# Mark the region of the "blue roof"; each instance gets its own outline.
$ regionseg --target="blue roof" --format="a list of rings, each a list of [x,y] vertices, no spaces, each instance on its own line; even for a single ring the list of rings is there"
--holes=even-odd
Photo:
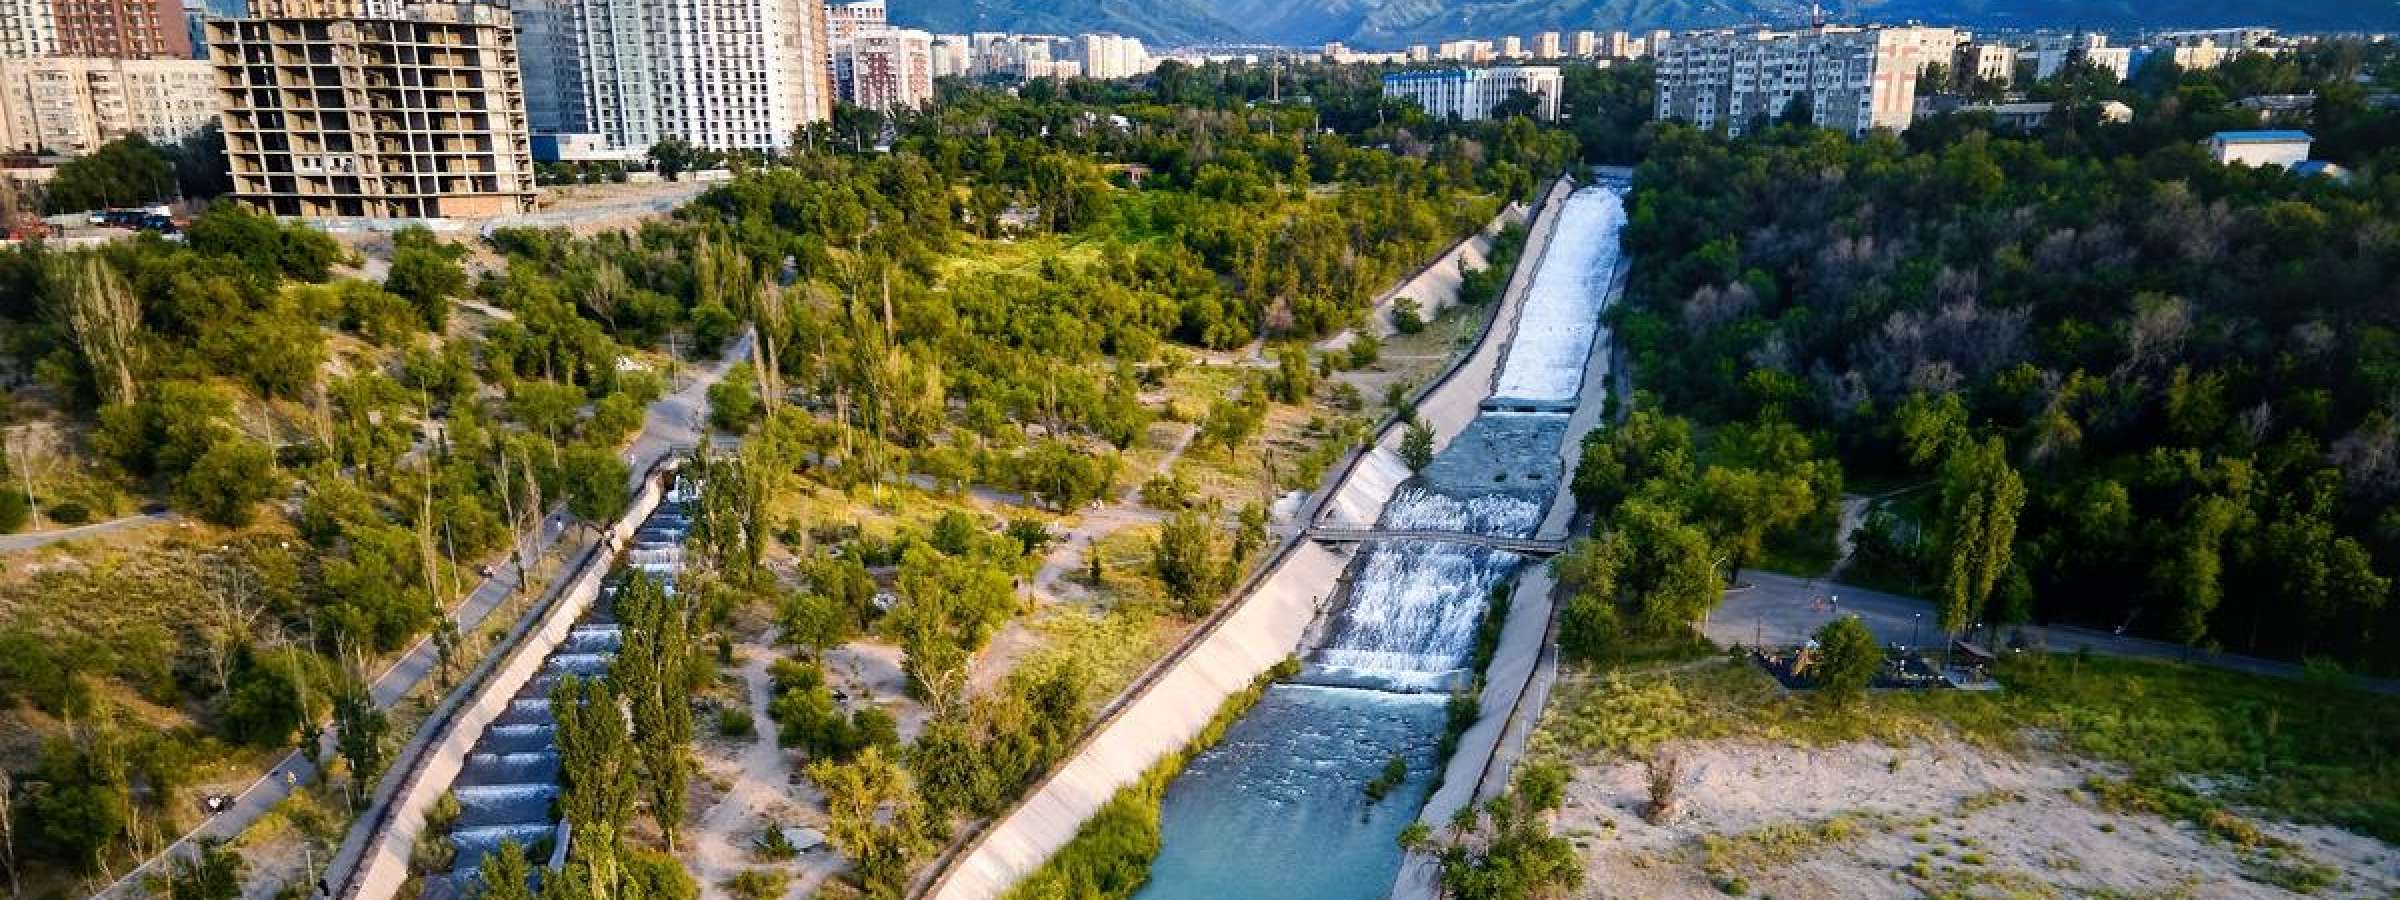
[[[2248,131],[2221,131],[2213,136],[2214,140],[2227,143],[2261,143],[2308,142],[2314,140],[2306,132],[2295,130],[2252,130]]]

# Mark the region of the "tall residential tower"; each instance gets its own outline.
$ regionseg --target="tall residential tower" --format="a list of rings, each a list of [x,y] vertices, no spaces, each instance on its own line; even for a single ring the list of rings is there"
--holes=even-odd
[[[785,151],[799,126],[830,118],[833,97],[827,69],[824,8],[815,0],[519,0],[518,29],[534,131],[545,134],[587,135],[616,152],[638,154],[671,137],[714,150]]]

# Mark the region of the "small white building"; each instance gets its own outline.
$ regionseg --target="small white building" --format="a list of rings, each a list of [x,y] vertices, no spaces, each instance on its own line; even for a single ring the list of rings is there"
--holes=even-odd
[[[2210,137],[2208,144],[2212,159],[2221,164],[2239,163],[2256,167],[2273,165],[2291,169],[2308,159],[2313,140],[2306,132],[2293,130],[2220,131]]]

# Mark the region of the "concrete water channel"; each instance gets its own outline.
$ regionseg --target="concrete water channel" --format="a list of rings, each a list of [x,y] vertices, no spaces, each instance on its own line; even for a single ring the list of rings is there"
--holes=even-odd
[[[539,674],[527,681],[477,738],[450,790],[461,811],[448,837],[456,851],[450,874],[427,879],[423,897],[466,897],[479,893],[479,874],[486,858],[508,840],[522,846],[539,870],[546,861],[553,869],[565,854],[567,830],[558,816],[559,763],[550,695],[564,677],[603,678],[622,640],[621,627],[613,622],[611,602],[625,574],[638,571],[662,581],[671,594],[682,565],[683,541],[690,529],[689,506],[695,496],[689,480],[679,482],[633,533],[622,568],[611,575],[599,598],[545,659]]]
[[[1452,696],[1475,683],[1471,663],[1476,634],[1496,591],[1506,591],[1530,560],[1517,553],[1471,543],[1403,537],[1369,543],[1350,558],[1325,613],[1308,631],[1300,676],[1273,687],[1218,745],[1196,757],[1168,789],[1162,810],[1163,846],[1140,900],[1223,898],[1335,900],[1389,896],[1403,861],[1395,837],[1425,806],[1445,761],[1436,758]],[[1577,190],[1558,208],[1501,360],[1475,413],[1422,471],[1403,480],[1374,519],[1378,531],[1446,531],[1529,539],[1546,526],[1566,479],[1561,451],[1576,410],[1596,398],[1600,386],[1587,384],[1604,333],[1599,318],[1618,269],[1625,183],[1609,180]],[[1397,759],[1407,778],[1378,801],[1364,789]]]

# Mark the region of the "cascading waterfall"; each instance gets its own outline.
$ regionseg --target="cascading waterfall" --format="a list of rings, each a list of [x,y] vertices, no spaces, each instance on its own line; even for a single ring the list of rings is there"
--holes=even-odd
[[[564,677],[601,678],[623,642],[622,627],[612,622],[594,621],[574,625],[545,661],[541,673],[527,682],[504,711],[479,737],[451,789],[462,811],[449,836],[456,851],[449,879],[427,879],[427,897],[471,895],[484,858],[512,839],[525,848],[537,867],[548,860],[538,854],[556,836],[559,763],[549,694]],[[681,486],[640,526],[626,560],[628,566],[667,580],[670,592],[681,563],[680,542],[690,523],[682,509],[693,500],[687,486]],[[594,609],[592,615],[605,618],[605,606]]]
[[[1161,810],[1162,848],[1139,900],[1379,898],[1387,894],[1401,860],[1394,838],[1430,795],[1449,692],[1469,688],[1474,640],[1494,588],[1512,576],[1525,560],[1517,554],[1463,543],[1408,539],[1370,543],[1351,569],[1351,583],[1297,683],[1276,685],[1215,747],[1197,756],[1168,789]],[[1397,492],[1377,518],[1383,530],[1449,531],[1500,536],[1533,536],[1563,480],[1557,455],[1601,329],[1599,315],[1618,263],[1617,234],[1623,223],[1622,183],[1578,190],[1566,200],[1529,290],[1486,410]],[[1368,800],[1362,787],[1397,758],[1408,777],[1379,802]]]

